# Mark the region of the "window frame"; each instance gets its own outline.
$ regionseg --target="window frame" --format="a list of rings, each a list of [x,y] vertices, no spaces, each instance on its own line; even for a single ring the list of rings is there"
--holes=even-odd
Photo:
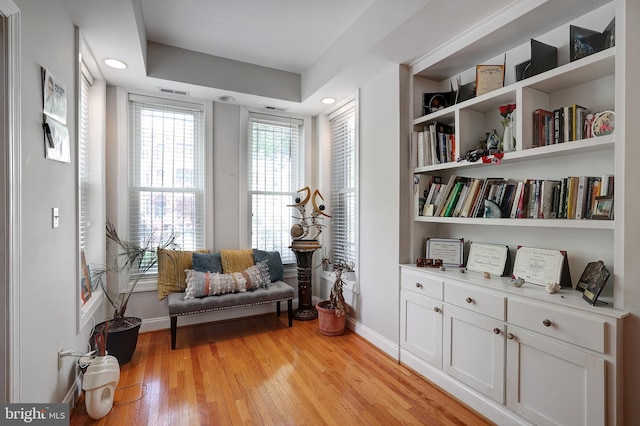
[[[331,249],[333,262],[340,260],[352,261],[357,272],[359,261],[359,198],[360,194],[359,179],[359,147],[360,143],[359,136],[359,101],[356,94],[354,97],[347,99],[335,108],[329,111],[326,115],[326,127],[328,132],[326,153],[327,163],[324,167],[328,174],[326,181],[329,188],[328,201],[328,208],[333,217],[331,220],[331,225],[329,229],[329,243],[326,245]],[[354,179],[354,222],[354,255],[353,259],[340,259],[334,248],[334,239],[336,215],[331,213],[338,207],[334,205],[335,195],[333,191],[332,170],[333,141],[332,138],[332,121],[346,113],[353,108],[354,122],[354,163],[353,167]],[[326,253],[330,252],[327,248]]]
[[[303,163],[304,167],[303,178],[303,182],[311,187],[315,187],[315,182],[312,178],[313,174],[310,159],[313,158],[312,128],[314,121],[312,117],[298,114],[291,114],[268,111],[259,108],[241,107],[240,157],[240,163],[239,167],[240,173],[240,186],[242,193],[240,197],[240,230],[239,241],[246,248],[252,248],[252,228],[251,207],[249,199],[251,195],[249,187],[249,133],[249,119],[250,113],[273,116],[283,120],[293,119],[302,120],[303,124]],[[285,277],[292,277],[297,276],[297,272],[296,263],[284,263]],[[295,213],[291,207],[292,216]]]
[[[135,97],[152,99],[159,103],[167,103],[167,105],[198,105],[203,107],[203,129],[204,145],[203,149],[204,175],[204,195],[203,206],[204,228],[204,248],[210,248],[213,244],[213,214],[208,214],[213,211],[213,146],[212,142],[213,128],[213,102],[184,96],[159,95],[142,91],[128,91],[121,87],[115,87],[113,94],[117,119],[113,145],[107,148],[113,164],[111,172],[107,175],[110,185],[117,189],[112,194],[108,194],[107,217],[116,227],[124,238],[128,237],[129,227],[129,155],[131,131],[129,98]],[[135,293],[157,291],[157,274],[150,274],[139,280],[134,290]],[[122,293],[129,290],[130,283],[128,277],[124,274],[108,277],[109,289]]]

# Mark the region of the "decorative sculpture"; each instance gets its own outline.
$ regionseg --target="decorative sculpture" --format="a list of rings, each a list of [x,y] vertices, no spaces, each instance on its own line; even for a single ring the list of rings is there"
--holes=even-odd
[[[300,217],[294,217],[300,221],[293,225],[290,232],[293,240],[290,248],[296,254],[298,277],[298,309],[293,318],[299,320],[309,320],[317,318],[317,312],[311,303],[312,295],[312,263],[313,254],[320,246],[318,238],[322,231],[323,226],[320,222],[323,217],[332,217],[324,213],[325,205],[317,203],[317,198],[324,202],[323,197],[317,189],[312,193],[310,188],[307,186],[296,192],[304,193],[304,197],[296,196],[294,204],[288,205],[297,209]],[[311,199],[312,209],[310,215],[307,215],[307,204]]]

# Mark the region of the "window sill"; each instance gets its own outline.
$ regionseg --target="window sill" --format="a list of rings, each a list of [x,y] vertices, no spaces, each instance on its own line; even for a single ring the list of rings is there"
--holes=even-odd
[[[79,331],[83,330],[89,323],[92,319],[95,323],[95,315],[97,311],[102,305],[102,301],[106,298],[102,289],[98,287],[95,291],[92,292],[92,296],[87,303],[80,307],[80,327]]]

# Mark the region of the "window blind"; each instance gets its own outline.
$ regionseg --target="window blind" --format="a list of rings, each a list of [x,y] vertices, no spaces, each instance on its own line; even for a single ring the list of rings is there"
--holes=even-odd
[[[93,83],[93,79],[87,68],[82,64],[81,68],[79,120],[78,155],[79,178],[80,234],[80,250],[86,252],[91,243],[89,229],[90,225],[91,199],[89,167],[90,161],[89,130],[89,123],[90,103],[89,88]]]
[[[279,252],[284,265],[295,263],[295,256],[288,247],[291,243],[290,228],[297,220],[293,218],[295,212],[288,205],[292,204],[298,190],[304,187],[304,124],[302,120],[255,113],[250,113],[248,127],[248,158],[249,210],[251,217],[251,244],[253,248]]]
[[[356,258],[356,144],[357,141],[355,101],[352,101],[329,116],[331,146],[330,150],[331,166],[331,182],[330,209],[332,218],[331,225],[331,245],[333,262],[340,260],[355,264]]]
[[[176,235],[176,242],[184,251],[204,248],[204,157],[204,113],[201,105],[131,95],[130,100],[131,138],[129,157],[129,239],[142,245],[150,244],[159,245],[172,235]]]

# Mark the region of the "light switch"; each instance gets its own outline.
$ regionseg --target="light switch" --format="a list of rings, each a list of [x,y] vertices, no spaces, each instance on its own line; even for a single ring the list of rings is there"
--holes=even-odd
[[[52,227],[54,228],[58,228],[59,226],[59,209],[54,207],[53,209],[52,207]]]

